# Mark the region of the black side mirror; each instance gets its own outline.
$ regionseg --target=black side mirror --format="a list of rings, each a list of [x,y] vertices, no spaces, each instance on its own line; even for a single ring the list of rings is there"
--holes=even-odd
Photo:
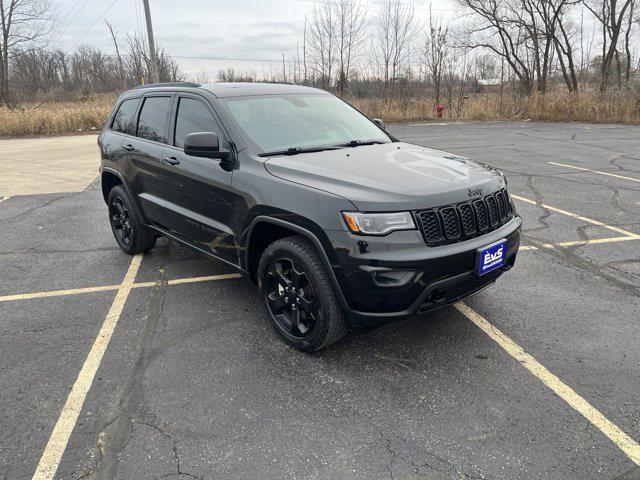
[[[197,133],[192,133],[187,135],[184,142],[184,151],[187,155],[205,158],[216,159],[223,161],[230,159],[230,154],[229,150],[220,147],[217,134],[213,132],[199,132]]]
[[[378,118],[374,118],[373,120],[372,118],[373,123],[377,125],[380,129],[385,130],[385,126],[384,121]]]

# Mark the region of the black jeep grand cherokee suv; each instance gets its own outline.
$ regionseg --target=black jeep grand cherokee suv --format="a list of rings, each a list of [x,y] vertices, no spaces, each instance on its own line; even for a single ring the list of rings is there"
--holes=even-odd
[[[258,284],[272,325],[291,345],[303,350],[318,350],[343,337],[350,323],[371,325],[429,311],[479,291],[513,266],[519,245],[521,222],[510,200],[502,173],[462,157],[398,141],[386,132],[381,120],[371,120],[330,93],[306,87],[269,84],[179,84],[155,84],[125,92],[120,98],[100,135],[102,188],[115,238],[125,253],[147,252],[163,234],[231,265]]]

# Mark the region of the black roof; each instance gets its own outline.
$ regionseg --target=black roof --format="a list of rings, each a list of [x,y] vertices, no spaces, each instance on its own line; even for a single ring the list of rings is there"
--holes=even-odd
[[[222,98],[229,97],[257,95],[304,93],[328,94],[320,89],[290,84],[262,83],[244,83],[240,82],[224,83],[211,83],[202,85],[197,83],[187,82],[168,82],[154,84],[142,85],[134,88],[134,90],[167,89],[173,90],[178,89],[182,90],[199,89],[207,90],[217,97]]]

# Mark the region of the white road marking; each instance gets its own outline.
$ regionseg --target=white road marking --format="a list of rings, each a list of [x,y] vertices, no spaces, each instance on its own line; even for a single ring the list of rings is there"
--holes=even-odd
[[[608,225],[602,222],[579,215],[568,211],[564,210],[523,197],[511,193],[511,197],[526,203],[544,207],[548,210],[567,216],[581,220],[610,230],[633,238],[640,238],[640,235],[634,233],[614,226]]]
[[[1,203],[9,199],[11,197],[7,196],[2,196],[4,197],[0,197],[0,203]]]
[[[477,326],[526,369],[541,381],[572,408],[578,412],[612,441],[637,465],[640,465],[640,445],[632,438],[609,420],[599,411],[540,363],[501,331],[463,302],[457,302],[454,306],[461,313]]]
[[[142,282],[114,285],[109,285],[86,287],[71,289],[15,294],[0,296],[0,302],[23,300],[81,294],[115,290],[119,290],[125,288],[133,288],[131,289],[152,287],[163,283],[158,281],[151,281],[147,282]],[[207,276],[173,279],[166,282],[169,285],[175,285],[202,282],[223,280],[241,278],[241,274],[222,274]]]
[[[549,161],[548,163],[554,165],[572,169],[589,172],[593,173],[622,179],[636,182],[640,182],[640,179],[631,177],[624,176],[607,172],[599,171],[581,167]]]
[[[54,478],[62,457],[87,395],[121,314],[130,292],[141,262],[142,255],[138,254],[132,258],[130,265],[122,283],[122,287],[118,291],[104,322],[67,399],[49,439],[32,479],[37,480],[50,480]]]

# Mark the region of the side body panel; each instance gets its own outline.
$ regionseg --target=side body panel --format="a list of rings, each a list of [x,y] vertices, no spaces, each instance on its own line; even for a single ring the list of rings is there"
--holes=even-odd
[[[183,149],[170,145],[165,148],[164,156],[174,164],[163,161],[163,168],[169,172],[166,197],[166,228],[170,233],[231,264],[239,266],[240,262],[234,227],[234,205],[238,202],[239,198],[232,188],[233,171],[227,171],[221,168],[219,160],[196,157],[185,154]],[[176,118],[181,98],[196,100],[207,107],[215,124],[210,130],[221,134],[220,143],[222,147],[228,148],[230,141],[228,134],[219,126],[219,122],[210,103],[205,97],[193,94],[179,93],[176,97],[172,113],[169,137],[169,144],[173,143]]]

